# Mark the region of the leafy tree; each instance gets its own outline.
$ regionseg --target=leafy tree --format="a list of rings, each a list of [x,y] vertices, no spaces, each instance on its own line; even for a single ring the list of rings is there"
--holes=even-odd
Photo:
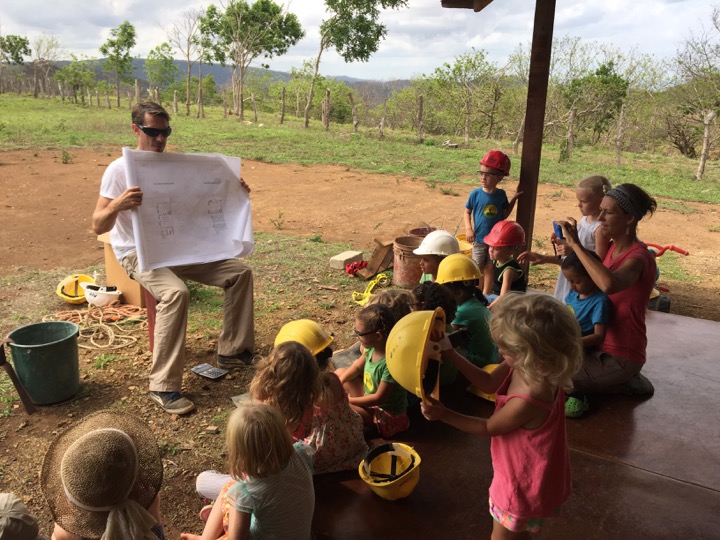
[[[165,88],[177,79],[178,70],[179,71],[172,56],[172,47],[166,42],[157,46],[150,51],[147,56],[144,67],[148,83],[151,88],[156,87]]]
[[[105,62],[103,66],[103,70],[109,73],[114,73],[114,77],[117,97],[117,107],[120,107],[120,82],[132,82],[132,72],[133,66],[130,51],[136,44],[136,31],[132,24],[128,21],[124,21],[120,26],[111,30],[111,37],[98,49],[106,58]]]
[[[469,145],[472,120],[475,112],[485,116],[488,121],[489,134],[493,128],[496,104],[500,94],[497,82],[497,66],[487,60],[485,51],[477,51],[473,49],[471,53],[467,53],[456,57],[453,64],[445,63],[434,71],[431,78],[436,80],[445,103],[454,108],[458,118],[462,118],[465,146]]]
[[[271,0],[257,0],[251,4],[243,0],[231,0],[223,13],[213,5],[208,7],[205,17],[205,24],[217,34],[218,38],[215,48],[215,58],[223,64],[228,59],[233,67],[233,90],[235,111],[240,119],[244,119],[244,88],[247,71],[251,63],[258,57],[271,58],[285,53],[305,35],[296,15],[284,12],[282,7]]]
[[[71,62],[55,73],[54,77],[70,92],[74,103],[78,103],[78,93],[80,98],[84,104],[84,97],[88,90],[93,88],[96,82],[95,76],[94,61],[87,58],[79,59],[74,53],[71,57]]]
[[[329,15],[320,25],[320,46],[315,62],[304,114],[304,128],[309,127],[309,114],[312,103],[322,55],[325,50],[333,47],[346,62],[361,61],[366,62],[369,58],[379,47],[380,41],[386,36],[386,26],[379,22],[380,8],[387,9],[398,9],[407,5],[407,0],[325,0],[326,9]]]
[[[696,175],[696,180],[702,180],[712,141],[712,129],[720,110],[720,7],[714,7],[712,15],[713,27],[709,30],[702,29],[698,34],[692,34],[686,41],[683,48],[678,54],[675,60],[676,68],[681,84],[679,89],[684,96],[678,110],[686,120],[703,126],[702,149],[699,156],[700,160]]]
[[[0,36],[0,94],[3,90],[2,85],[2,64],[5,63],[18,65],[22,65],[24,62],[23,58],[31,55],[31,51],[29,47],[29,42],[27,38],[19,35],[8,35],[6,36]]]

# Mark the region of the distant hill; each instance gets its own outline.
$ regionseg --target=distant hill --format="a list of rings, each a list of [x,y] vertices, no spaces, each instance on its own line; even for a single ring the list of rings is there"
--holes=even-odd
[[[379,102],[386,98],[394,91],[404,88],[410,84],[409,80],[380,81],[365,79],[360,79],[344,76],[331,77],[342,82],[353,88],[362,89],[365,95],[373,96],[372,101]],[[232,68],[219,65],[207,65],[202,66],[203,76],[212,75],[217,85],[222,87],[231,83],[232,75]],[[142,86],[147,86],[145,80],[144,59],[133,59],[133,77],[141,81]],[[270,73],[275,81],[289,81],[290,73],[251,67],[250,72]],[[187,71],[187,62],[183,60],[175,60],[174,62],[183,78]],[[102,68],[105,58],[96,60],[98,76],[103,74]],[[60,68],[70,63],[70,61],[59,61],[55,64]],[[193,73],[197,74],[197,66],[193,64]]]

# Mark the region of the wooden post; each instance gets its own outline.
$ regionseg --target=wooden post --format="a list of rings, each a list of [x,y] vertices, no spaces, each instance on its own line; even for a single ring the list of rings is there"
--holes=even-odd
[[[624,102],[621,107],[618,122],[617,134],[616,139],[616,166],[620,167],[622,163],[622,155],[624,143],[625,125],[625,121],[626,105]]]
[[[257,125],[258,121],[257,108],[256,102],[254,97],[254,93],[251,93],[251,102],[253,110],[254,116],[254,121]]]
[[[136,103],[140,103],[141,99],[141,95],[140,84],[138,79],[135,79],[134,90],[135,88],[135,101]]]
[[[177,90],[175,90],[173,96],[173,109],[175,114],[178,114],[178,94]]]
[[[527,101],[519,184],[518,190],[524,192],[517,204],[517,220],[526,232],[526,250],[531,247],[542,145],[548,81],[549,77],[556,0],[536,0],[533,36],[532,40]]]
[[[386,116],[387,106],[387,99],[385,99],[383,106],[383,111],[380,123],[379,130],[379,137],[380,139],[384,139],[384,129]]]
[[[227,118],[228,114],[227,111],[227,98],[225,92],[223,92],[223,117],[226,118]]]
[[[281,96],[281,102],[280,120],[279,122],[281,126],[284,122],[285,111],[286,101],[286,87],[284,86],[282,87]]]
[[[323,125],[326,131],[330,130],[329,129],[330,101],[330,90],[328,87],[326,90],[326,94],[325,98],[322,103],[322,117]]]
[[[424,142],[424,96],[419,96],[417,101],[418,105],[417,116],[417,134],[419,142],[422,143]]]
[[[359,121],[357,115],[357,111],[352,92],[348,92],[349,98],[349,100],[351,105],[353,122],[353,129],[354,133],[358,133],[358,127]]]

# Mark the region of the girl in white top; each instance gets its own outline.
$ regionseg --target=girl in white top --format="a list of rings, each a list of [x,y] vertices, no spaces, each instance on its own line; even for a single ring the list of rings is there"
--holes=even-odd
[[[576,189],[577,204],[582,216],[577,226],[580,243],[587,249],[595,252],[602,260],[608,250],[609,240],[603,235],[598,218],[600,213],[600,204],[604,196],[611,188],[611,182],[604,176],[594,175],[580,181]],[[522,264],[529,260],[532,264],[555,264],[560,265],[569,248],[564,239],[559,239],[554,232],[551,236],[551,242],[556,245],[557,255],[546,255],[528,251],[520,254],[517,258],[518,262]],[[570,288],[561,270],[558,275],[554,296],[559,300],[564,302]]]

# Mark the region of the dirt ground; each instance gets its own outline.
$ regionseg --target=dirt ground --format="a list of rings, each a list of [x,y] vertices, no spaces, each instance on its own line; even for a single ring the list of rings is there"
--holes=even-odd
[[[202,502],[193,494],[194,476],[203,469],[221,466],[221,437],[207,431],[229,407],[226,398],[243,390],[248,374],[236,374],[221,383],[202,382],[198,377],[188,378],[187,389],[198,406],[198,412],[178,419],[149,406],[145,395],[149,358],[146,340],[128,350],[134,360],[87,376],[92,392],[68,404],[44,408],[30,417],[17,408],[0,421],[0,491],[16,491],[41,520],[43,531],[49,532],[50,516],[37,485],[37,470],[51,436],[88,411],[117,405],[136,413],[150,424],[166,452],[164,502],[169,538],[178,538],[181,530],[201,531],[196,516]],[[458,184],[443,185],[443,190],[406,177],[362,173],[336,166],[277,165],[245,161],[241,173],[251,188],[254,230],[306,236],[321,235],[323,240],[344,242],[370,255],[375,237],[391,239],[425,223],[453,231],[458,227],[470,186]],[[6,277],[41,270],[70,269],[76,271],[103,264],[102,246],[90,230],[90,220],[103,170],[118,154],[117,149],[106,151],[72,150],[69,163],[63,164],[62,151],[21,151],[0,153],[0,304],[21,305],[24,295],[31,295],[32,285],[8,287]],[[694,278],[692,282],[664,281],[671,289],[672,313],[720,321],[720,256],[717,247],[720,236],[720,215],[715,205],[689,203],[685,212],[665,210],[661,199],[657,214],[641,223],[641,239],[660,244],[674,244],[691,252],[682,262],[683,269]],[[536,208],[535,237],[551,233],[551,220],[577,214],[573,189],[541,184]],[[196,360],[212,361],[213,342],[187,346],[196,352]],[[11,319],[0,322],[3,335],[15,327]],[[311,304],[306,308],[310,316],[325,308]],[[516,183],[506,179],[504,188],[513,194]],[[83,357],[84,366],[92,361]]]

